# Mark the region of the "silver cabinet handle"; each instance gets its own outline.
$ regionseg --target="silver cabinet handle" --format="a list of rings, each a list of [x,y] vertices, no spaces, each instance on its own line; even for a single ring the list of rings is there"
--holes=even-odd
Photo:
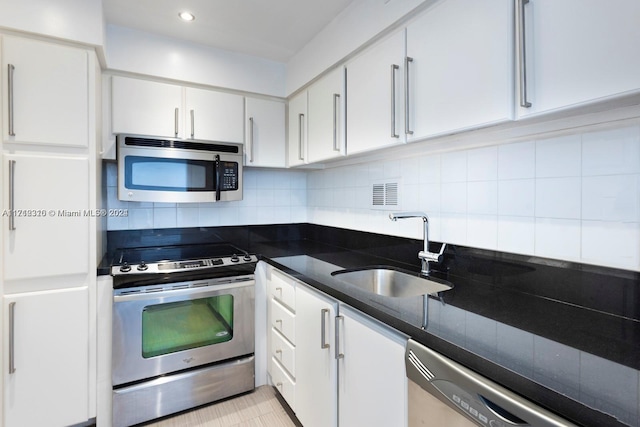
[[[11,231],[16,230],[15,223],[15,174],[16,160],[9,160],[9,209],[10,213],[9,218],[9,230]]]
[[[529,3],[530,0],[519,0],[519,5],[518,9],[519,13],[519,33],[518,38],[519,54],[519,72],[520,94],[520,106],[524,108],[529,108],[533,105],[528,101],[527,88],[526,59],[525,13],[525,5]]]
[[[14,123],[14,74],[15,66],[12,64],[8,64],[8,132],[9,136],[15,136]]]
[[[335,329],[335,338],[336,342],[335,349],[335,358],[338,359],[343,359],[344,357],[344,353],[340,351],[340,323],[344,323],[344,316],[336,316]]]
[[[191,138],[194,139],[195,131],[195,126],[194,128],[195,122],[195,114],[193,109],[191,110],[190,110],[191,128]]]
[[[9,305],[9,374],[13,374],[16,370],[15,365],[15,306],[16,302],[11,302]]]
[[[340,148],[338,146],[338,105],[340,97],[340,94],[334,93],[333,96],[333,151],[340,151]]]
[[[249,131],[250,129],[249,136],[250,149],[249,152],[249,161],[253,163],[254,155],[254,121],[253,117],[249,117]]]
[[[406,56],[405,59],[405,79],[404,83],[405,95],[405,132],[407,135],[411,135],[414,133],[410,128],[410,94],[409,79],[410,75],[409,70],[409,63],[413,62],[413,58]]]
[[[395,64],[391,64],[391,103],[390,101],[391,108],[391,138],[399,138],[399,136],[396,132],[396,125],[395,127],[396,119],[396,72],[399,68],[399,66]]]
[[[326,337],[326,320],[327,316],[325,315],[329,314],[330,310],[328,309],[321,309],[321,349],[327,349],[331,346],[327,343],[325,339]]]
[[[175,137],[178,137],[179,129],[179,108],[176,107],[174,113],[174,127]]]
[[[304,114],[300,113],[299,116],[299,160],[300,160],[304,161],[303,148],[303,130]]]

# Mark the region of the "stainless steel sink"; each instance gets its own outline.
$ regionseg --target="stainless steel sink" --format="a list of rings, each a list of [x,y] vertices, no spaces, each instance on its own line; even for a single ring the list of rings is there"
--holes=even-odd
[[[378,267],[372,268],[369,267],[355,270],[340,270],[330,273],[337,279],[366,291],[379,295],[390,297],[411,297],[429,294],[434,294],[451,289],[454,286],[449,283],[433,278],[408,274],[394,269],[382,267]]]

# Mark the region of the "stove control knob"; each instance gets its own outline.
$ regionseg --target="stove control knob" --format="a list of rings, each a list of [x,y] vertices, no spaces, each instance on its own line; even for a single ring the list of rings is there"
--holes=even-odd
[[[140,271],[146,271],[148,269],[148,265],[143,261],[141,261],[141,263],[137,266],[137,270]]]
[[[125,273],[130,271],[131,270],[131,266],[127,263],[125,262],[120,268],[120,272],[121,272]]]
[[[233,254],[233,255],[230,260],[231,260],[231,262],[235,263],[239,262],[239,258],[238,258],[237,254]]]
[[[248,262],[252,260],[250,255],[249,254],[245,254],[243,258],[243,260]]]

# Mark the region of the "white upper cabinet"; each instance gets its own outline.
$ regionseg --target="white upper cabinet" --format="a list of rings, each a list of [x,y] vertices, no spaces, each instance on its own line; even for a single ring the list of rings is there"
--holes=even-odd
[[[291,167],[305,164],[308,160],[307,149],[307,121],[308,117],[307,110],[307,91],[303,91],[298,94],[289,100],[288,109],[288,136],[287,140],[288,154],[288,166]]]
[[[246,98],[246,126],[245,165],[249,166],[270,167],[286,167],[286,146],[285,123],[285,103],[282,102],[252,98]]]
[[[186,88],[186,112],[187,119],[181,134],[182,138],[244,143],[244,98],[239,95],[194,88]]]
[[[3,106],[3,141],[8,142],[25,143],[60,146],[87,147],[89,139],[89,96],[88,69],[89,58],[86,50],[39,41],[9,36],[2,36],[2,46]]]
[[[486,0],[481,2],[465,0],[446,0],[427,10],[425,14],[407,26],[407,55],[405,72],[409,75],[405,101],[408,106],[405,129],[408,141],[475,128],[512,119],[513,111],[513,0]]]
[[[403,94],[405,33],[403,29],[370,48],[347,64],[347,91],[348,95],[347,112],[347,155],[394,145],[405,141],[404,124],[404,99]]]
[[[345,137],[344,133],[345,123],[344,68],[338,67],[310,86],[308,90],[308,162],[311,163],[343,156],[345,152],[344,145]]]
[[[640,37],[640,3],[636,0],[621,0],[614,2],[598,0],[531,0],[527,3],[518,0],[518,24],[524,19],[524,32],[518,31],[519,53],[519,64],[525,62],[525,66],[519,70],[519,104],[531,103],[529,107],[519,106],[518,115],[524,116],[561,109],[631,92],[637,92],[640,87],[640,51],[638,44]]]
[[[113,134],[128,133],[146,135],[244,143],[244,101],[243,96],[201,89],[187,88],[170,84],[118,76],[112,76],[112,125],[111,130]]]
[[[117,76],[112,76],[112,134],[127,133],[171,137],[177,137],[184,131],[185,125],[181,115],[182,103],[182,88],[175,85]]]

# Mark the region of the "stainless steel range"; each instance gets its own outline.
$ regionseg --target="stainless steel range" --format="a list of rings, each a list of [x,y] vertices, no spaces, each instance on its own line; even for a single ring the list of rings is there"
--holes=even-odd
[[[111,270],[114,285],[112,371],[113,395],[113,425],[117,427],[133,425],[254,389],[254,274],[257,258],[233,246],[215,244],[126,249],[121,252]]]

